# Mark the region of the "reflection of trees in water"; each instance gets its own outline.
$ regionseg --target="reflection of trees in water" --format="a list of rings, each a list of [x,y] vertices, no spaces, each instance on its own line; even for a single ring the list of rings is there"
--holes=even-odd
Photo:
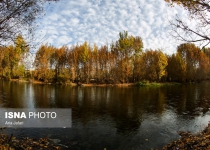
[[[180,116],[188,118],[193,118],[198,115],[207,113],[209,111],[210,103],[210,94],[209,83],[193,84],[180,85],[174,86],[152,87],[129,88],[123,87],[74,87],[68,86],[46,85],[27,84],[21,83],[0,81],[2,82],[0,88],[1,94],[0,98],[6,99],[5,107],[26,107],[30,104],[25,101],[29,95],[29,88],[31,88],[31,92],[34,103],[34,107],[43,108],[55,107],[60,108],[72,108],[73,122],[78,121],[84,124],[109,118],[111,123],[117,128],[117,132],[135,131],[138,130],[145,115],[150,115],[161,116],[168,109],[172,110]]]
[[[23,84],[16,82],[10,82],[1,80],[1,87],[0,85],[1,96],[4,102],[5,102],[4,107],[11,108],[22,108],[24,107],[24,103],[22,103],[24,95],[25,89],[27,85],[22,83]]]
[[[168,105],[172,107],[176,112],[177,114],[187,118],[193,118],[202,114],[204,115],[204,114],[208,112],[208,108],[210,107],[210,91],[208,87],[209,83],[202,83],[198,84],[188,84],[180,86],[177,88],[170,87],[167,91],[168,95],[167,97],[168,101]],[[169,94],[170,92],[170,96]]]
[[[50,106],[50,99],[51,87],[48,85],[42,85],[34,84],[33,87],[34,91],[34,95],[35,107],[38,108],[49,108]]]
[[[109,105],[109,114],[113,119],[116,128],[118,133],[130,133],[132,130],[132,132],[137,131],[141,124],[142,116],[142,111],[139,106],[140,106],[139,96],[135,94],[138,94],[135,88],[114,88],[111,92],[111,98]]]
[[[159,115],[161,116],[165,111],[167,109],[171,109],[181,116],[186,117],[191,119],[201,114],[207,112],[210,105],[210,94],[208,89],[205,84],[193,84],[191,85],[181,85],[177,86],[157,87],[129,88],[125,88],[105,87],[107,88],[91,87],[78,89],[82,95],[79,100],[75,98],[74,103],[71,103],[73,108],[75,108],[75,113],[78,118],[82,118],[83,122],[86,123],[91,120],[97,119],[97,117],[105,115],[111,116],[114,122],[118,132],[135,131],[140,127],[142,119],[144,114]],[[80,101],[80,103],[75,104],[75,101]]]
[[[116,124],[117,133],[131,133],[131,131],[134,132],[138,130],[141,124],[141,120],[135,117],[136,116],[130,117],[126,116],[128,117],[115,117],[114,120]]]

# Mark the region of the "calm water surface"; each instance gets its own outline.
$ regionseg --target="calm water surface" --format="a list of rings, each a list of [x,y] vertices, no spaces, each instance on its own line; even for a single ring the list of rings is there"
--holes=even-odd
[[[109,150],[133,149],[131,150],[141,149],[145,150],[153,148],[160,148],[171,141],[180,138],[176,131],[184,131],[199,132],[207,125],[210,120],[210,82],[195,84],[178,85],[159,87],[142,87],[138,88],[130,87],[76,87],[52,85],[45,85],[0,81],[0,107],[17,108],[72,108],[72,118],[73,124],[72,128],[66,129],[12,129],[8,128],[3,131],[9,134],[13,133],[15,136],[22,137],[26,136],[31,138],[48,137],[52,139],[59,139],[61,144],[67,145],[71,149],[79,149],[102,150],[105,148]]]

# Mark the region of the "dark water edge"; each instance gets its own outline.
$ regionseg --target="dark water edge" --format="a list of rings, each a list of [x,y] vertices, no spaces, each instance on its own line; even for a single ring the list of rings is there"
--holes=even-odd
[[[0,85],[0,107],[23,108],[72,108],[73,126],[68,129],[40,129],[35,128],[21,129],[6,129],[2,132],[9,134],[13,133],[17,137],[29,137],[34,138],[47,137],[51,139],[59,139],[61,144],[67,145],[71,149],[142,149],[161,148],[169,142],[179,138],[177,131],[189,131],[195,133],[204,129],[210,119],[210,114],[209,110],[210,102],[210,84],[207,82],[196,84],[190,84],[162,87],[142,87],[138,88],[134,87],[76,87],[52,85],[37,85],[28,83],[2,82]]]

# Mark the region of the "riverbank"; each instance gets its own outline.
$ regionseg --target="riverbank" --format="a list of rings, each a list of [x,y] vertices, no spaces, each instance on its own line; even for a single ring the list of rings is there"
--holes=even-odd
[[[192,134],[188,132],[178,132],[178,133],[181,137],[181,139],[172,142],[163,147],[162,150],[209,150],[210,148],[210,122],[207,127],[201,132],[196,134]]]
[[[94,87],[92,86],[103,87],[111,86],[124,87],[153,87],[166,86],[175,85],[179,85],[182,83],[174,82],[146,82],[142,81],[144,82],[130,83],[123,83],[109,84],[88,83],[89,84],[85,83],[79,83],[79,84],[71,82],[63,83],[50,83],[52,82],[48,83],[37,80],[33,80],[29,79],[28,80],[22,79],[11,79],[8,81],[17,82],[26,82],[36,84],[47,84],[64,85],[76,86],[89,87]]]
[[[0,150],[35,150],[39,149],[48,150],[56,150],[67,149],[68,147],[64,145],[56,143],[56,139],[42,138],[38,139],[34,139],[26,137],[19,139],[18,139],[12,135],[8,136],[8,135],[2,133],[1,135],[0,133]]]
[[[43,138],[37,139],[33,139],[26,137],[19,139],[18,139],[12,135],[8,136],[8,135],[2,133],[1,135],[0,133],[0,150],[12,150],[21,149],[34,150],[39,149],[48,150],[50,149],[55,150],[68,149],[68,146],[60,144],[57,144],[59,143],[55,141],[59,139],[55,139]],[[181,137],[180,139],[172,142],[160,149],[163,150],[209,150],[210,148],[210,122],[207,127],[202,131],[201,132],[196,134],[192,134],[188,132],[178,132],[178,133]]]

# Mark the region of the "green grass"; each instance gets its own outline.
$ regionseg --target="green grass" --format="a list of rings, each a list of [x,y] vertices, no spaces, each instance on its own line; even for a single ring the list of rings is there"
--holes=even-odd
[[[141,82],[137,82],[136,85],[138,87],[142,87],[147,86],[154,87],[167,86],[176,85],[180,85],[180,83],[174,82],[164,82],[160,83],[156,82],[142,81]]]

